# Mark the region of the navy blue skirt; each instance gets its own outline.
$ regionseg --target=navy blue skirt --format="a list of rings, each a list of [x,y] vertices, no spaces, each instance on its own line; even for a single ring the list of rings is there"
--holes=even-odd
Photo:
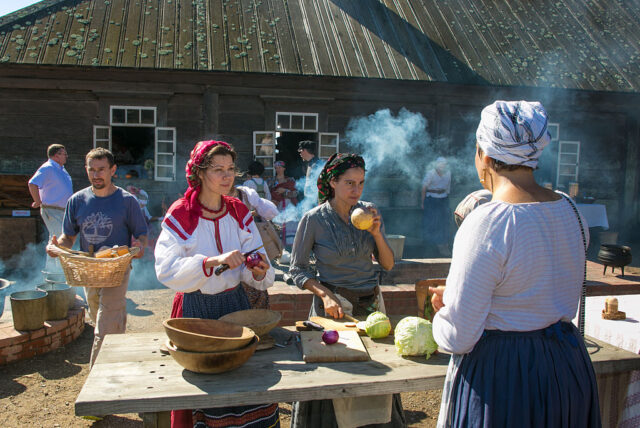
[[[215,427],[273,428],[279,427],[279,409],[277,403],[272,404],[241,406],[233,406],[221,408],[197,409],[192,410],[192,423],[194,428]],[[217,319],[230,313],[251,308],[243,287],[239,285],[232,289],[214,295],[204,294],[199,291],[184,294],[182,304],[183,318],[194,318]]]
[[[450,427],[569,427],[584,428],[601,426],[596,379],[592,364],[581,336],[572,323],[558,322],[544,329],[528,332],[510,332],[487,330],[471,352],[463,356],[453,382],[449,407]]]
[[[436,198],[427,196],[424,200],[424,207],[422,223],[423,229],[423,239],[427,242],[434,244],[449,244],[449,237],[450,223],[452,217],[449,212],[449,198]]]

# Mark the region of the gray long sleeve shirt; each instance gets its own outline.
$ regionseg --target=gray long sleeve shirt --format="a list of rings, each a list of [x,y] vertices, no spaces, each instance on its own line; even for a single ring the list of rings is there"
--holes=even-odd
[[[299,224],[293,245],[291,263],[289,272],[297,286],[301,288],[308,279],[315,279],[336,286],[354,288],[369,288],[378,284],[378,275],[370,255],[378,256],[374,238],[369,232],[357,229],[350,223],[345,223],[327,201],[305,213]],[[317,277],[309,262],[312,250],[316,258],[316,265]],[[354,207],[376,207],[372,203],[361,201]],[[384,223],[380,227],[384,237]]]

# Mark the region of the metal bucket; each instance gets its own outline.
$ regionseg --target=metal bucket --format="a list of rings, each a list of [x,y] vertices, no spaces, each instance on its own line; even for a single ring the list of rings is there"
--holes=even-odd
[[[11,282],[5,279],[1,278],[0,279],[0,318],[2,315],[4,310],[5,300],[5,296],[7,295]]]
[[[61,284],[68,285],[64,273],[54,273],[45,271],[41,271],[43,275],[45,283],[50,284]],[[75,287],[69,286],[67,292],[69,296],[69,309],[73,309],[75,307],[76,299],[76,291]]]
[[[14,327],[17,330],[25,331],[28,330],[36,330],[43,327],[46,315],[47,308],[46,301],[47,292],[36,290],[31,291],[14,292],[10,296]]]
[[[37,290],[43,291],[47,293],[46,302],[47,309],[46,320],[58,320],[67,318],[69,307],[69,302],[70,298],[69,291],[72,288],[66,284],[42,284],[37,287]]]
[[[403,257],[403,253],[405,240],[405,236],[401,235],[386,235],[387,240],[390,247],[394,254],[394,260],[397,261],[401,260]]]

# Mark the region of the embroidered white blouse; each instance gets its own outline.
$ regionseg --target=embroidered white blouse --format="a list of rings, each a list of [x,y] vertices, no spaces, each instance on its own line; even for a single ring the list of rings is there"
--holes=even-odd
[[[253,278],[252,272],[246,268],[244,264],[232,270],[230,269],[217,276],[213,273],[214,269],[205,269],[204,264],[207,257],[216,256],[234,250],[238,250],[244,253],[261,246],[262,240],[251,215],[246,206],[237,199],[223,196],[225,214],[213,220],[193,215],[186,207],[186,203],[183,199],[176,201],[168,211],[162,224],[162,229],[155,248],[155,269],[159,281],[168,287],[180,292],[192,292],[198,290],[205,294],[216,294],[235,287],[241,281],[257,289],[265,290],[274,284],[275,271],[271,266],[263,279],[259,281]]]

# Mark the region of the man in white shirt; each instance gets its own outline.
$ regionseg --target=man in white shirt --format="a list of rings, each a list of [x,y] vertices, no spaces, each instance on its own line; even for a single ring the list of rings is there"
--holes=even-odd
[[[67,161],[67,152],[64,146],[60,144],[52,144],[47,148],[48,160],[40,166],[28,183],[29,191],[33,199],[32,208],[40,208],[41,215],[49,233],[49,241],[53,235],[59,236],[62,232],[62,223],[67,201],[73,193],[72,181],[70,176],[64,167]],[[47,256],[45,267],[45,272],[62,273],[59,260]]]

